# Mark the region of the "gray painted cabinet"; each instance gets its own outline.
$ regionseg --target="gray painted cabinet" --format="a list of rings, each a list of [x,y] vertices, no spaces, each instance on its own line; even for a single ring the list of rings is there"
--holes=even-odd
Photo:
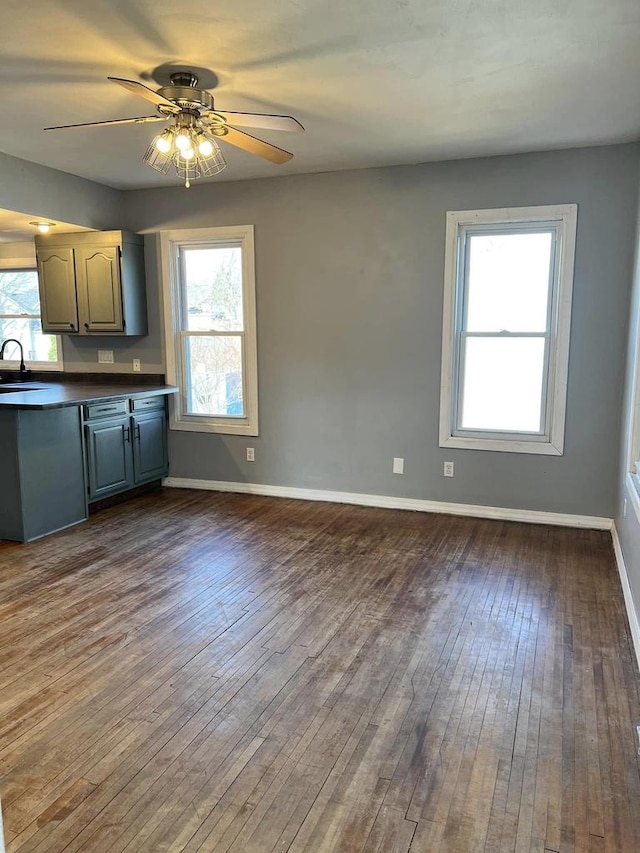
[[[113,418],[85,425],[86,437],[88,484],[89,501],[96,500],[133,487],[133,462],[131,452],[131,430],[128,417],[117,419]]]
[[[49,247],[38,251],[37,258],[38,277],[40,284],[40,294],[43,331],[55,333],[73,333],[78,331],[78,311],[73,249],[66,247]]]
[[[132,416],[132,428],[134,475],[134,482],[137,484],[166,476],[168,471],[167,436],[166,417],[164,410]]]
[[[42,326],[44,332],[86,335],[146,335],[148,331],[144,271],[144,254],[142,237],[121,231],[36,235],[36,251],[42,312]]]
[[[30,541],[82,521],[87,517],[81,422],[79,406],[40,411],[0,410],[0,483],[0,538],[19,541]]]
[[[127,401],[117,401],[113,403],[85,407],[85,433],[87,460],[88,494],[90,502],[115,494],[167,475],[168,471],[166,405],[164,395]]]

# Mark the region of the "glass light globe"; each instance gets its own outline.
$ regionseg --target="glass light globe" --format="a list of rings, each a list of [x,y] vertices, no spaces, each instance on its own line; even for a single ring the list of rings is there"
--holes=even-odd
[[[191,148],[191,141],[189,133],[185,130],[181,130],[177,135],[175,139],[175,143],[177,148],[181,151]]]
[[[195,154],[193,148],[189,147],[187,148],[183,148],[180,152],[181,156],[186,160],[190,160],[194,158]]]
[[[156,139],[155,146],[159,152],[166,154],[171,150],[172,144],[171,138],[169,134],[165,132]]]
[[[200,154],[205,157],[210,157],[213,153],[213,145],[208,139],[204,138],[199,142],[198,149]]]

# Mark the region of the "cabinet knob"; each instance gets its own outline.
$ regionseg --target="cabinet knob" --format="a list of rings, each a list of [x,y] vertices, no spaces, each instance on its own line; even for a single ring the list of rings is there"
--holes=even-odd
[[[70,329],[75,330],[75,327],[73,323],[69,323]]]
[[[89,330],[89,325],[86,321],[84,324],[85,329]]]

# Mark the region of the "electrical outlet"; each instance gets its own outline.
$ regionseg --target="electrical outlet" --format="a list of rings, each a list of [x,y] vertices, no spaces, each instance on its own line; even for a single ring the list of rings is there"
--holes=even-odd
[[[98,350],[98,363],[107,364],[114,364],[114,355],[113,351],[107,350]]]
[[[393,465],[392,470],[394,474],[404,474],[404,458],[394,457],[393,460]]]
[[[132,363],[133,365],[133,371],[136,372],[140,372],[141,368],[141,360],[137,358],[134,358]]]
[[[246,450],[246,460],[250,462],[254,462],[255,460],[255,449],[252,447],[247,447]]]
[[[454,462],[450,461],[445,461],[443,469],[443,476],[445,477],[454,478]]]

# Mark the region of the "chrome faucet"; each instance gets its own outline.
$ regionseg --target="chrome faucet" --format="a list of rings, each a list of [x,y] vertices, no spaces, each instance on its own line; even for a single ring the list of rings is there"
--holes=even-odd
[[[24,378],[30,374],[30,371],[26,367],[24,360],[24,352],[22,343],[18,340],[9,338],[4,340],[0,348],[0,360],[4,360],[4,350],[8,343],[16,343],[20,350],[20,364],[19,369],[21,378]]]

